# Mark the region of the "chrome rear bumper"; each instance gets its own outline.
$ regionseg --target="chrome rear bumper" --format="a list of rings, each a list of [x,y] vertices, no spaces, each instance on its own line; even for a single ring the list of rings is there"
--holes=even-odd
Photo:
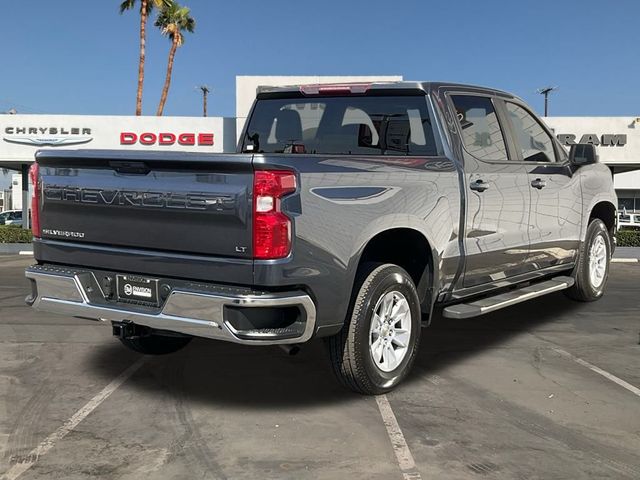
[[[182,286],[174,287],[159,308],[134,305],[123,305],[107,299],[94,271],[68,267],[35,265],[26,269],[25,276],[34,282],[33,295],[26,301],[37,309],[54,313],[109,322],[119,322],[128,321],[155,329],[244,344],[261,345],[302,343],[308,341],[314,333],[316,320],[316,308],[309,295],[301,291],[282,293],[256,292],[206,284],[191,284],[184,281]],[[255,329],[239,331],[225,318],[225,307],[240,308],[272,308],[295,307],[300,310],[300,321],[296,323],[295,337],[291,333],[292,329],[275,328]]]

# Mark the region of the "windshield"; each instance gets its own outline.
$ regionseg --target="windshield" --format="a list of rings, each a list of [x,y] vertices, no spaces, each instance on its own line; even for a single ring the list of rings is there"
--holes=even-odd
[[[243,152],[272,153],[347,154],[376,155],[409,155],[432,156],[437,153],[425,95],[415,96],[381,96],[361,97],[355,96],[258,100],[249,122],[243,143]]]

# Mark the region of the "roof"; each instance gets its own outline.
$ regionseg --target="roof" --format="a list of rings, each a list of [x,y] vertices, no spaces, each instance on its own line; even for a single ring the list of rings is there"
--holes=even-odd
[[[263,94],[272,94],[297,93],[304,92],[305,89],[313,94],[322,94],[321,89],[326,91],[327,94],[331,93],[332,89],[349,88],[353,88],[353,93],[363,93],[370,90],[421,90],[427,93],[441,88],[460,89],[482,92],[509,98],[515,98],[513,94],[496,89],[482,86],[449,82],[391,81],[389,82],[374,82],[370,83],[352,82],[333,84],[286,85],[280,86],[260,86],[257,90],[258,95]]]

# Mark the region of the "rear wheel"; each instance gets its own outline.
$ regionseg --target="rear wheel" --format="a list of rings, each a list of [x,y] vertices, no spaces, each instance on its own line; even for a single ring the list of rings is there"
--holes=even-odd
[[[592,219],[588,227],[585,241],[580,252],[574,275],[575,282],[573,286],[565,291],[566,295],[574,300],[586,302],[597,300],[602,296],[608,279],[609,267],[611,255],[611,240],[605,224],[599,219]]]
[[[399,266],[391,264],[367,264],[361,269],[352,302],[352,307],[346,323],[342,330],[336,335],[326,339],[333,370],[339,380],[345,387],[362,394],[380,394],[391,390],[407,375],[415,359],[420,337],[421,319],[418,295],[414,284],[408,273]]]
[[[142,336],[120,338],[120,341],[128,348],[139,353],[154,355],[161,355],[175,352],[185,347],[192,339],[192,337],[170,336],[166,336],[154,334],[150,334]]]

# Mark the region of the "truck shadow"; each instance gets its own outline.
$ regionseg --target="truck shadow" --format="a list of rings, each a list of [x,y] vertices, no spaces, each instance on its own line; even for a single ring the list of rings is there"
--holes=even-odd
[[[420,347],[413,370],[406,382],[422,380],[425,375],[434,375],[451,365],[464,360],[482,351],[505,343],[517,336],[536,329],[546,324],[565,322],[573,315],[580,316],[580,311],[588,305],[578,303],[567,298],[561,293],[555,293],[483,316],[462,320],[451,319],[442,317],[441,311],[437,311],[429,328],[424,329]]]
[[[289,356],[278,347],[250,347],[195,338],[184,350],[170,355],[148,358],[142,369],[126,382],[126,388],[138,390],[140,394],[156,398],[160,395],[174,395],[182,400],[217,407],[240,409],[254,409],[301,408],[356,401],[363,398],[340,387],[334,378],[321,340],[315,340],[304,346],[297,356]],[[445,319],[437,312],[430,328],[423,330],[422,341],[414,369],[404,383],[422,382],[428,376],[442,371],[449,365],[462,361],[478,353],[506,342],[516,336],[580,311],[583,306],[567,299],[561,294],[554,294],[475,319],[463,320]],[[136,354],[127,350],[114,338],[112,342],[96,348],[90,367],[108,381],[114,378],[113,358],[131,357],[131,363],[137,358]],[[429,383],[427,388],[438,388]]]

